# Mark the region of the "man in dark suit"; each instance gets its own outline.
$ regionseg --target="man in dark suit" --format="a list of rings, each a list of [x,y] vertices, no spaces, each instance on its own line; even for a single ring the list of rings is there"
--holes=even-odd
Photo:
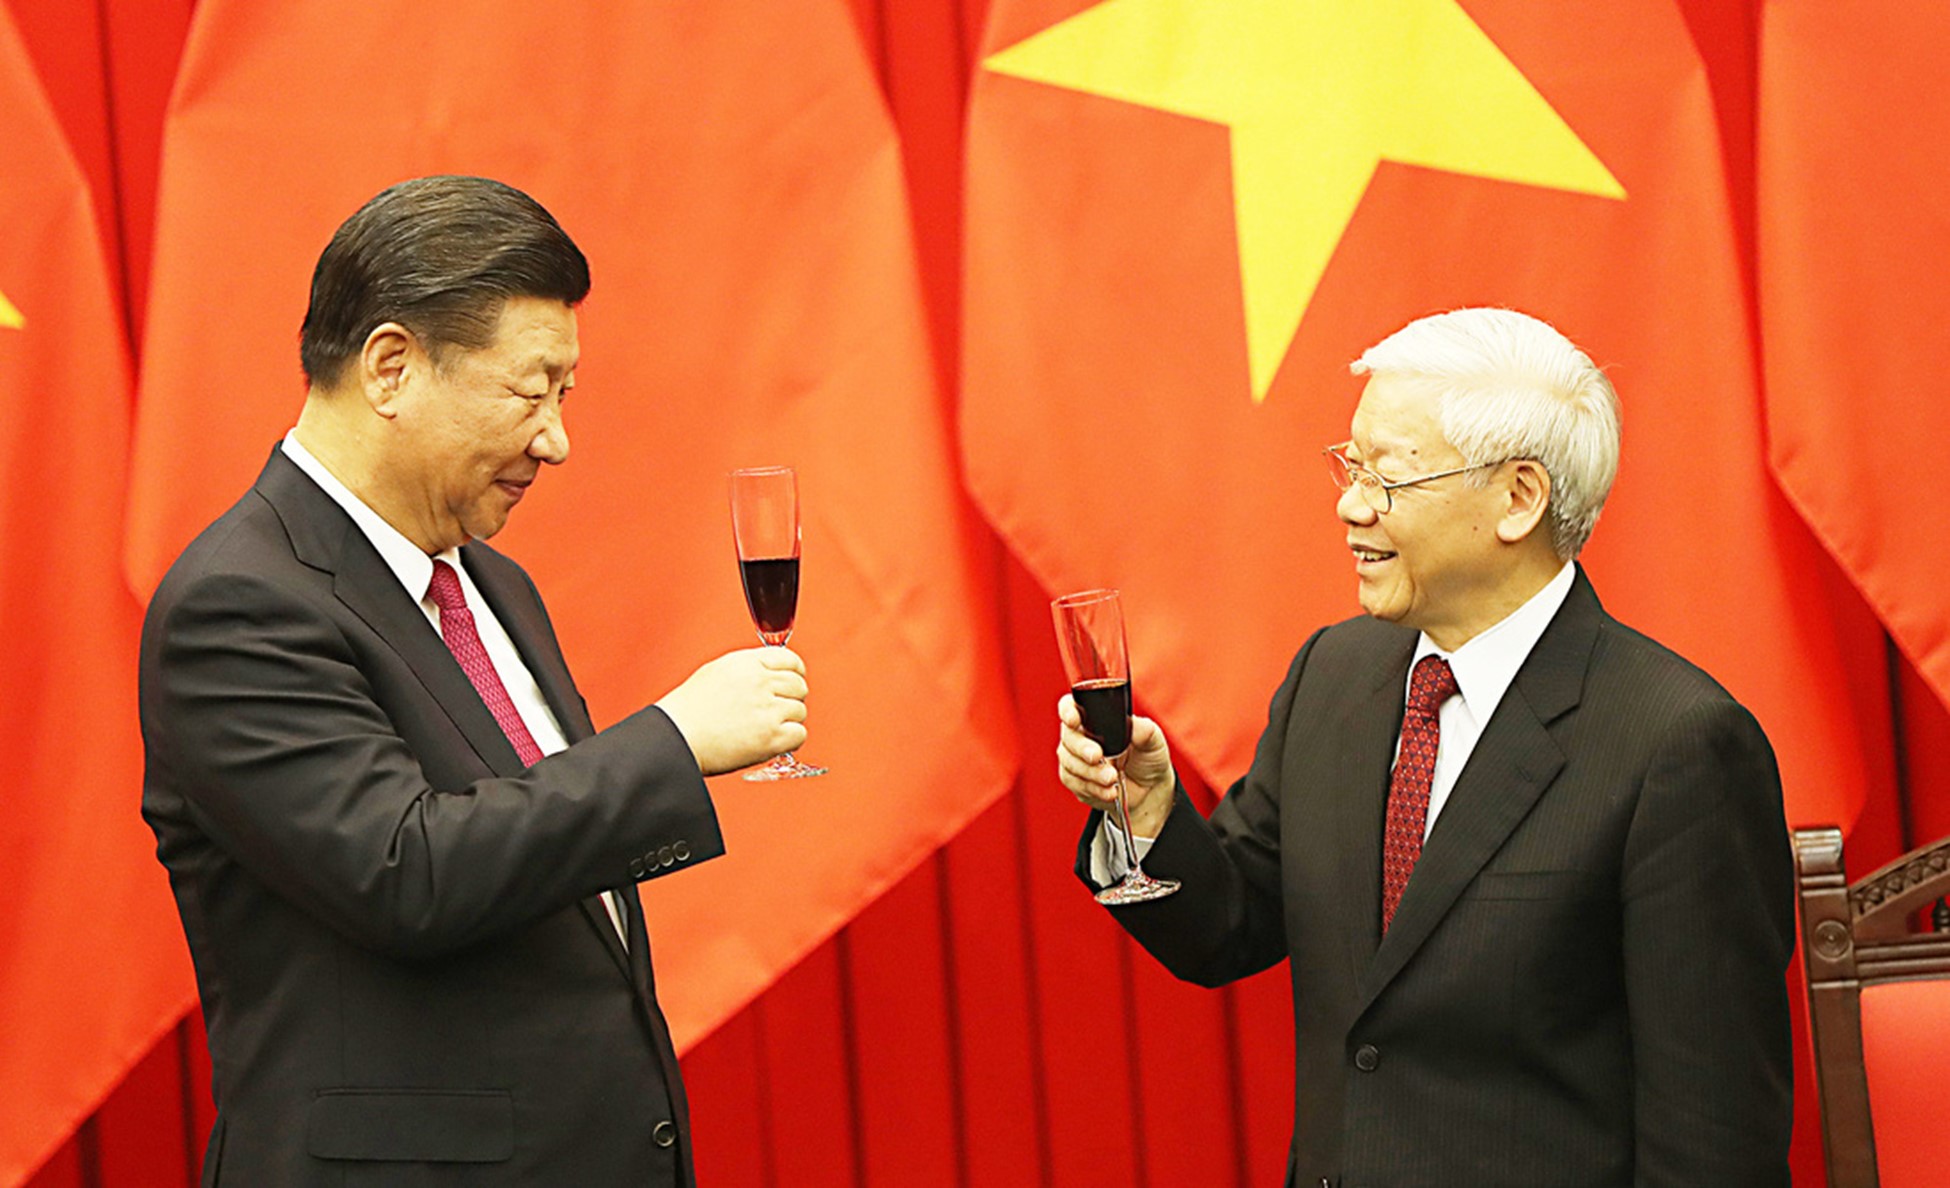
[[[1618,416],[1612,387],[1586,356],[1547,325],[1512,311],[1471,309],[1419,320],[1369,350],[1354,368],[1369,377],[1346,444],[1328,451],[1365,617],[1320,630],[1300,649],[1276,694],[1251,767],[1206,820],[1178,791],[1163,733],[1140,718],[1126,762],[1130,825],[1148,874],[1183,882],[1176,896],[1114,909],[1117,920],[1180,978],[1215,986],[1289,960],[1296,1023],[1296,1115],[1288,1183],[1356,1188],[1786,1188],[1792,1062],[1784,974],[1794,940],[1790,860],[1775,758],[1756,721],[1705,673],[1607,615],[1575,562],[1617,470]],[[1094,813],[1079,852],[1079,873],[1099,887],[1123,872],[1121,832],[1100,814],[1113,804],[1114,772],[1066,697],[1060,705],[1059,777]],[[1712,564],[1710,530],[1700,540],[1702,567]]]
[[[748,649],[712,660],[658,702],[597,733],[565,664],[537,590],[519,567],[481,542],[500,529],[540,469],[568,456],[562,409],[578,360],[574,307],[590,287],[584,257],[550,215],[524,193],[480,178],[437,177],[402,183],[375,197],[336,232],[315,270],[300,352],[310,386],[300,417],[248,493],[185,550],[151,600],[142,639],[140,704],[147,760],[142,811],[158,836],[195,964],[210,1042],[218,1116],[205,1159],[205,1185],[691,1185],[687,1109],[669,1034],[657,1004],[636,881],[704,862],[724,849],[704,780],[803,743],[804,666],[785,648]]]

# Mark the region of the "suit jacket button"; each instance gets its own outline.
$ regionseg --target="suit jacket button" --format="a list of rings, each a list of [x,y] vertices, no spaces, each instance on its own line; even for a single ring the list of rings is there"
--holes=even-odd
[[[1357,1049],[1354,1055],[1354,1063],[1356,1068],[1364,1072],[1373,1072],[1378,1066],[1380,1057],[1378,1049],[1371,1045],[1364,1044]]]
[[[652,1131],[652,1141],[660,1148],[668,1148],[673,1146],[676,1141],[677,1133],[673,1123],[668,1120],[663,1120],[656,1123]]]
[[[629,873],[632,878],[639,880],[645,877],[646,870],[641,859],[633,858],[629,864]]]
[[[660,866],[667,867],[674,865],[676,860],[671,846],[664,846],[658,852],[658,861]]]
[[[686,842],[678,841],[672,848],[675,857],[680,861],[688,860],[691,855],[691,851]]]

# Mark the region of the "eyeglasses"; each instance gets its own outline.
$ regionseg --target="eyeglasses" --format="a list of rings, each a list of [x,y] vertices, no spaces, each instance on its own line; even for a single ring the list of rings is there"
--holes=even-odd
[[[1386,514],[1392,510],[1392,493],[1396,490],[1451,476],[1502,465],[1504,460],[1469,465],[1396,481],[1388,481],[1351,460],[1346,453],[1353,443],[1345,442],[1323,450],[1330,476],[1338,489],[1345,491],[1354,486],[1366,505],[1379,514]]]

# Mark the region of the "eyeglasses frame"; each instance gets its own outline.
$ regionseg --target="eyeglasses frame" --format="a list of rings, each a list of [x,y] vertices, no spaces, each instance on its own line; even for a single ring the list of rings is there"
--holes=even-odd
[[[1323,448],[1322,454],[1336,464],[1328,473],[1342,492],[1357,486],[1364,503],[1379,516],[1393,511],[1393,491],[1452,476],[1500,466],[1514,459],[1505,459],[1463,466],[1395,481],[1386,480],[1374,471],[1354,463],[1345,453],[1354,443],[1349,441]],[[1373,495],[1377,491],[1384,506],[1376,506]]]

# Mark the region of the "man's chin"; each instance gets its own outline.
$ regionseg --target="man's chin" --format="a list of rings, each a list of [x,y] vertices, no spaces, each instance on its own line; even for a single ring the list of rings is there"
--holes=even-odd
[[[1390,598],[1363,585],[1359,593],[1359,600],[1362,610],[1371,617],[1384,622],[1400,624],[1406,613],[1406,609],[1399,600]]]
[[[473,517],[461,525],[470,540],[485,540],[497,534],[506,524],[509,518],[506,514],[496,516],[490,515]]]

